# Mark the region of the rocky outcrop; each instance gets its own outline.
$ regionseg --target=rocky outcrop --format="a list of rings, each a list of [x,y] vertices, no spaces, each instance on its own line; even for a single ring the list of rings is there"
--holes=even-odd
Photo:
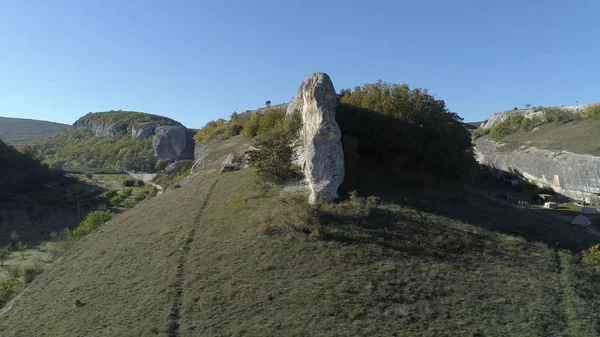
[[[522,115],[523,117],[531,119],[536,118],[545,119],[545,115],[544,111],[535,111],[532,109],[519,109],[517,110],[511,110],[492,114],[489,120],[481,124],[480,127],[486,129],[491,129],[495,126],[503,122],[507,119],[512,116]],[[565,106],[559,108],[573,114],[582,114],[588,105],[577,105],[573,106]]]
[[[220,172],[221,174],[227,172],[233,171],[237,169],[241,163],[240,158],[238,155],[237,157],[235,153],[230,153],[221,164],[221,168]]]
[[[516,150],[504,151],[503,145],[487,139],[478,139],[475,144],[475,150],[477,161],[482,164],[492,168],[507,172],[513,172],[519,174],[538,185],[551,187],[557,192],[573,199],[586,200],[600,193],[600,157],[573,153],[564,151],[555,151],[540,149],[532,147],[523,147]]]
[[[180,157],[186,147],[188,142],[187,139],[185,126],[160,126],[155,128],[155,132],[153,140],[153,147],[155,155],[160,158],[169,161],[174,160]]]
[[[80,119],[73,125],[77,128],[84,128],[92,132],[95,136],[104,137],[113,137],[125,131],[127,129],[116,123],[108,124],[110,125],[104,124],[98,124],[92,120],[86,119]]]
[[[158,158],[170,161],[178,159],[192,159],[194,150],[193,141],[193,132],[177,122],[165,117],[137,112],[110,111],[108,112],[90,113],[77,120],[72,126],[86,129],[96,136],[101,137],[114,137],[120,135],[129,135],[134,138],[145,139],[153,138],[153,145],[154,153]]]
[[[151,125],[148,123],[141,123],[143,124],[139,124],[128,127],[128,131],[130,131],[132,136],[132,137],[137,138],[147,139],[151,137],[155,132],[155,128]]]
[[[338,197],[337,192],[344,178],[344,160],[341,139],[341,133],[335,118],[335,114],[337,103],[337,96],[332,81],[326,73],[313,73],[300,87],[296,96],[288,106],[287,111],[292,112],[297,110],[302,114],[303,125],[300,136],[296,162],[302,169],[309,192],[309,203],[332,201]]]

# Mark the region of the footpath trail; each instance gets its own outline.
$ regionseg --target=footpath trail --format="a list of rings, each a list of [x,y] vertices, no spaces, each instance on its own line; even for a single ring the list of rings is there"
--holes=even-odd
[[[194,219],[193,227],[192,228],[186,237],[180,249],[181,253],[179,257],[176,269],[175,284],[175,296],[173,306],[170,314],[169,337],[180,337],[181,316],[180,311],[181,311],[183,291],[184,268],[190,247],[190,243],[195,239],[196,228],[199,224],[210,199],[213,191],[219,180],[219,178],[212,183],[204,200]]]
[[[126,171],[129,175],[135,179],[141,180],[157,188],[158,192],[157,191],[157,195],[161,195],[163,192],[163,187],[152,182],[154,178],[155,178],[157,174],[155,173],[135,173]]]

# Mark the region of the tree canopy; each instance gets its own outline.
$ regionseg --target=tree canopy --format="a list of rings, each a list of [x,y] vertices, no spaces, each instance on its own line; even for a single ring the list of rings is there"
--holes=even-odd
[[[346,89],[341,91],[339,104],[336,118],[344,135],[356,141],[358,154],[386,167],[392,167],[396,170],[425,173],[448,179],[457,179],[467,177],[474,164],[472,144],[468,133],[462,124],[462,118],[447,109],[444,101],[436,99],[425,89],[410,89],[408,85],[390,83],[381,81],[356,87],[352,90]]]

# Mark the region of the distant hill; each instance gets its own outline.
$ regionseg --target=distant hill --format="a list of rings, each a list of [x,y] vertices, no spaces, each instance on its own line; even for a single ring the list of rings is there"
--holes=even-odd
[[[4,117],[0,117],[0,138],[7,144],[15,146],[21,145],[32,141],[51,136],[64,129],[72,127],[70,125],[46,121],[29,119]]]
[[[469,122],[463,123],[468,130],[474,130],[480,127],[480,125],[485,121],[480,121],[476,122]]]
[[[142,170],[146,171],[154,169],[158,159],[164,159],[170,162],[176,159],[193,159],[193,134],[180,123],[167,117],[133,111],[107,111],[87,114],[76,121],[73,128],[62,131],[47,138],[38,140],[32,143],[35,157],[54,168],[71,167],[83,167],[115,169]]]

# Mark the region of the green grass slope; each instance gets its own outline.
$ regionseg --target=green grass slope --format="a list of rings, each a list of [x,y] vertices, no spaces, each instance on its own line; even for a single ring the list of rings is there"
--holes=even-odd
[[[463,201],[453,207],[456,213],[441,216],[402,204],[356,198],[342,203],[323,205],[318,216],[305,209],[299,196],[280,196],[279,190],[262,191],[256,187],[251,171],[245,170],[218,175],[218,165],[212,165],[188,184],[145,202],[118,216],[83,240],[46,274],[39,276],[7,313],[0,317],[0,336],[412,336],[472,336],[479,331],[487,336],[600,336],[600,278],[578,262],[575,256],[522,238],[498,233],[508,226],[525,226],[520,210],[467,193]],[[552,217],[534,213],[545,229],[530,230],[531,241],[572,241],[572,246],[586,246],[597,240],[588,233],[587,243],[581,234]],[[468,223],[452,219],[479,206],[487,209],[473,214]],[[443,203],[442,193],[435,199]]]
[[[50,136],[64,129],[72,127],[69,125],[46,121],[18,118],[0,117],[0,138],[7,144],[17,146]]]
[[[598,136],[599,122],[595,120],[585,119],[581,119],[565,123],[547,123],[540,126],[534,131],[526,131],[521,129],[502,138],[499,141],[508,145],[504,147],[507,150],[516,149],[523,145],[552,150],[562,150],[581,154],[600,155],[600,137]]]

